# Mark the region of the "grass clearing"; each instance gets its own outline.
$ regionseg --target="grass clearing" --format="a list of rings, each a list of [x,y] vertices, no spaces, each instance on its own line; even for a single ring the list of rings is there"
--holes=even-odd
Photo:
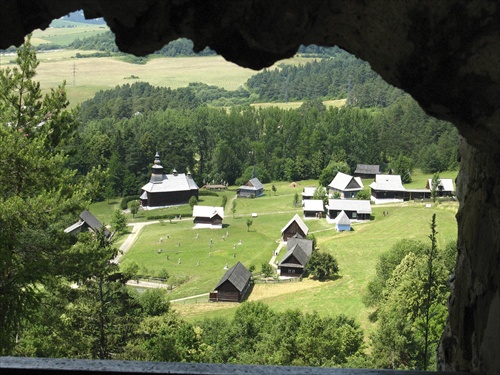
[[[265,184],[265,196],[254,199],[237,199],[236,212],[234,217],[230,210],[235,191],[222,192],[228,196],[224,222],[226,226],[223,230],[198,229],[194,231],[191,218],[184,218],[180,221],[157,223],[146,227],[131,250],[123,258],[123,264],[134,261],[151,273],[159,272],[164,267],[172,277],[187,278],[187,282],[167,295],[173,299],[211,292],[225,271],[224,266],[230,267],[238,260],[248,267],[253,264],[259,272],[261,263],[268,262],[279,241],[281,229],[295,213],[302,213],[301,208],[292,206],[293,198],[296,192],[300,194],[304,186],[315,186],[317,181],[300,181],[294,188],[288,182],[276,182],[276,196],[271,190],[272,184]],[[406,202],[402,204],[372,206],[374,219],[369,222],[353,224],[353,231],[339,233],[325,220],[305,220],[306,225],[316,237],[320,250],[332,253],[339,263],[340,275],[336,280],[321,281],[306,279],[298,283],[255,284],[248,300],[265,302],[278,312],[299,307],[304,312],[316,311],[322,315],[334,315],[343,313],[356,319],[367,333],[372,331],[373,325],[368,318],[371,311],[364,306],[362,298],[368,283],[375,273],[375,266],[380,255],[401,239],[408,238],[428,243],[430,221],[433,213],[437,214],[438,245],[443,248],[447,242],[457,238],[457,226],[455,216],[459,204],[455,202],[433,204],[430,208],[424,203]],[[206,296],[174,303],[174,308],[187,320],[194,321],[205,316],[232,317],[239,304],[225,303],[209,303]],[[219,205],[222,197],[202,197],[200,204]],[[251,217],[256,213],[249,233],[247,230],[246,219]],[[223,241],[221,236],[229,231],[229,238]],[[151,210],[143,214],[157,213],[162,210]],[[383,216],[382,211],[389,211],[389,216]],[[160,236],[164,238],[163,243],[159,243]],[[209,248],[210,238],[214,244]],[[191,211],[187,204],[184,209]],[[242,244],[233,248],[241,240]],[[144,221],[144,217],[136,220]]]
[[[255,103],[251,105],[258,108],[262,108],[277,107],[283,109],[297,109],[303,104],[302,100],[297,102],[293,102],[259,103]],[[336,100],[331,100],[323,101],[323,104],[327,107],[341,107],[345,105],[346,99],[340,99]]]

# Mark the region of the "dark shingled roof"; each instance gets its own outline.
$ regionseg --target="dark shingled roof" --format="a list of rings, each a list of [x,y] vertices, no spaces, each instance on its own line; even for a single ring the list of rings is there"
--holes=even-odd
[[[356,169],[354,173],[363,174],[372,174],[377,175],[375,174],[380,174],[380,167],[381,166],[377,165],[357,164],[357,165]]]
[[[313,251],[313,241],[308,239],[303,239],[299,234],[299,237],[296,237],[295,235],[287,240],[287,250],[292,249],[295,245],[299,245],[301,248],[306,254],[306,255],[311,256]]]
[[[80,219],[86,223],[91,229],[95,231],[99,231],[101,230],[103,225],[102,224],[96,217],[87,210],[84,210],[80,215]]]
[[[282,260],[279,264],[279,266],[292,266],[297,267],[297,265],[292,263],[287,262],[290,257],[293,256],[297,259],[302,266],[305,266],[308,261],[310,257],[306,253],[300,246],[299,244],[294,244],[296,245],[291,248],[290,248],[284,256]]]
[[[239,261],[226,272],[217,285],[215,289],[219,288],[224,282],[228,281],[235,286],[238,291],[242,292],[251,277],[252,273]]]

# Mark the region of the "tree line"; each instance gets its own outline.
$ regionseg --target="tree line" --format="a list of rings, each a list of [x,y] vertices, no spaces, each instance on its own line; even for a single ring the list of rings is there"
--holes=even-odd
[[[251,176],[254,166],[260,181],[318,179],[322,174],[324,182],[339,170],[353,173],[357,163],[380,164],[383,170],[397,169],[403,158],[407,169],[419,167],[429,172],[457,169],[457,147],[458,133],[451,124],[428,117],[409,96],[404,96],[388,107],[375,110],[349,106],[341,108],[325,107],[319,99],[304,102],[300,108],[293,110],[239,106],[228,108],[216,108],[202,105],[190,87],[175,90],[153,87],[146,83],[134,83],[98,93],[94,98],[82,104],[78,119],[80,123],[74,142],[68,142],[68,149],[72,151],[68,163],[84,175],[93,168],[99,167],[109,172],[108,181],[115,195],[135,195],[148,178],[153,157],[158,150],[166,171],[177,170],[183,172],[189,170],[200,185],[210,182],[242,183]]]

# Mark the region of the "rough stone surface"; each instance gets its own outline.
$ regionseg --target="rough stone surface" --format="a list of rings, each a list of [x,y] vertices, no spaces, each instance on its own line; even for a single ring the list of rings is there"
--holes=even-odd
[[[342,0],[274,1],[194,0],[122,0],[118,1],[100,0],[8,0],[3,2],[0,17],[0,48],[21,44],[25,35],[34,29],[47,27],[51,20],[83,8],[88,17],[104,17],[116,36],[117,44],[121,50],[139,55],[151,53],[170,41],[182,37],[193,39],[197,51],[209,46],[229,60],[240,65],[257,69],[294,54],[300,44],[338,45],[368,62],[386,81],[409,92],[429,114],[453,122],[466,140],[461,147],[462,170],[458,179],[461,206],[457,217],[459,225],[459,254],[453,292],[450,302],[449,323],[440,348],[440,360],[443,368],[496,374],[500,371],[499,258],[500,238],[500,20],[499,2],[495,0],[404,0],[378,0],[364,1]]]

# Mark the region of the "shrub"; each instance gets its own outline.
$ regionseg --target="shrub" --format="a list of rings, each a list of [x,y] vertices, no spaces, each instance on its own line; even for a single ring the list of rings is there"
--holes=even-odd
[[[128,208],[128,204],[130,201],[137,200],[140,198],[136,196],[127,196],[123,198],[120,204],[120,208],[123,210],[125,210]]]
[[[205,190],[199,190],[198,196],[219,196],[219,194],[213,191],[204,189]]]

